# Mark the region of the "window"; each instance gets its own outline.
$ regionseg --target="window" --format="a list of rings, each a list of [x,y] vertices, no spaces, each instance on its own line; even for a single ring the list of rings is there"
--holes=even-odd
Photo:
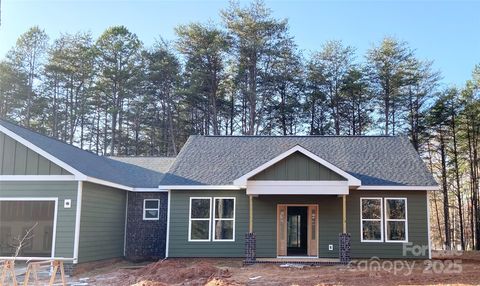
[[[407,242],[408,240],[407,210],[407,202],[406,198],[385,198],[385,222],[386,238],[386,242]]]
[[[160,200],[158,199],[146,199],[144,200],[143,211],[143,220],[159,220],[159,212]]]
[[[361,234],[361,242],[383,242],[382,212],[382,198],[360,198]]]
[[[234,241],[235,223],[235,198],[214,198],[214,222],[213,241]]]
[[[211,198],[195,198],[190,198],[189,237],[189,241],[210,241],[211,223]]]

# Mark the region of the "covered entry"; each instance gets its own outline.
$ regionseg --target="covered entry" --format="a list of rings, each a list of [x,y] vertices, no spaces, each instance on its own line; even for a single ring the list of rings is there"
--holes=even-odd
[[[39,198],[26,199],[24,198],[0,198],[0,257],[4,257],[17,256],[18,258],[25,257],[52,257],[55,241],[56,218],[57,208],[57,199]]]
[[[277,256],[305,256],[318,257],[318,205],[309,205],[293,204],[289,205],[281,204],[277,206]]]

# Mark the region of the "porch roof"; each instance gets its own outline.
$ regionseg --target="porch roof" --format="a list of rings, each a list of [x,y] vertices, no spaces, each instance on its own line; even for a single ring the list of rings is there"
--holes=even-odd
[[[176,160],[161,182],[161,186],[173,186],[177,185],[192,186],[234,186],[233,182],[237,179],[293,148],[298,145],[302,147],[360,181],[362,186],[395,186],[400,187],[419,186],[434,187],[438,185],[426,168],[419,155],[406,137],[402,136],[191,136],[179,154]]]

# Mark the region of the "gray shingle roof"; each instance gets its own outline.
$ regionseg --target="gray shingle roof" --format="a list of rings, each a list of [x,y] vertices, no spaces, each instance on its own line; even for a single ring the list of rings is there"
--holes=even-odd
[[[157,172],[166,173],[175,160],[175,157],[157,157],[135,156],[111,156],[107,158],[109,158],[118,161],[139,166],[147,169],[152,170]]]
[[[436,182],[409,141],[407,137],[371,136],[295,136],[287,137],[235,136],[231,137],[221,136],[191,136],[177,157],[170,170],[162,180],[161,185],[224,185],[231,184],[236,179],[293,147],[299,145],[357,178],[361,180],[363,185],[416,186],[437,186]]]
[[[131,187],[152,188],[157,188],[164,174],[160,172],[156,172],[148,169],[110,159],[81,149],[22,127],[0,119],[0,125],[11,131],[40,148],[46,152],[72,167],[87,176],[88,176]]]

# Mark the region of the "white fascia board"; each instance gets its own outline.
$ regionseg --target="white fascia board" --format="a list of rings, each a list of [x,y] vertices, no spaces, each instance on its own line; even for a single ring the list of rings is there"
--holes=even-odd
[[[348,181],[248,181],[246,193],[248,195],[348,195],[349,193]]]
[[[427,191],[431,191],[440,190],[439,186],[385,186],[367,185],[369,186],[362,185],[364,186],[360,186],[355,190],[403,190],[410,191],[408,190],[417,191],[423,191],[421,190]]]
[[[93,183],[111,187],[129,191],[133,191],[134,189],[134,188],[119,184],[104,180],[86,176],[84,180],[85,181]]]
[[[76,179],[74,175],[0,175],[0,181],[76,181]]]
[[[133,188],[132,192],[168,192],[168,190],[161,189],[157,187],[158,188]]]
[[[85,176],[83,174],[71,166],[60,160],[49,153],[40,148],[29,141],[20,136],[1,125],[0,126],[0,131],[4,133],[15,140],[24,145],[28,148],[34,151],[64,169],[76,176],[76,179],[83,179],[81,178]]]
[[[274,158],[251,171],[240,177],[234,180],[234,185],[243,186],[247,184],[248,179],[264,170],[294,153],[299,152],[305,155],[311,159],[331,170],[343,177],[347,179],[349,186],[361,186],[361,181],[353,176],[332,164],[309,151],[299,145],[297,145],[292,148]]]
[[[243,188],[241,186],[231,185],[161,185],[157,188],[162,191],[175,190],[239,190]]]

